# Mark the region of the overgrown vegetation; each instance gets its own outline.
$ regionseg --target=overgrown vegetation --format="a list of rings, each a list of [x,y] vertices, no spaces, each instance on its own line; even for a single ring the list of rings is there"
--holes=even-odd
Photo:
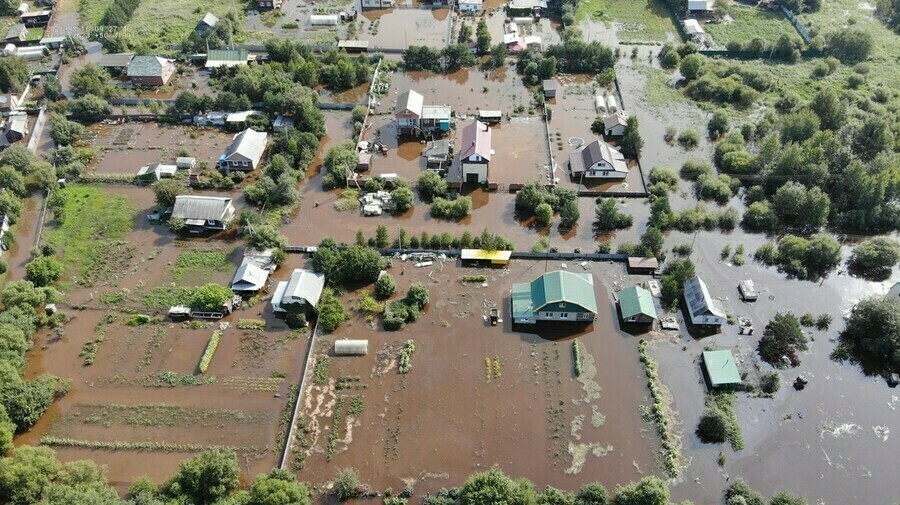
[[[715,391],[707,394],[706,401],[706,406],[701,416],[696,432],[701,441],[705,443],[721,443],[728,442],[736,452],[744,448],[744,443],[742,435],[733,406],[734,398],[734,393],[729,391]]]
[[[666,401],[663,397],[663,387],[660,383],[657,362],[651,358],[647,349],[648,345],[647,340],[641,339],[638,348],[640,359],[644,367],[645,374],[648,379],[648,385],[653,403],[650,410],[651,420],[655,423],[662,442],[661,454],[663,465],[668,475],[672,478],[676,478],[681,474],[680,457],[680,442],[676,433],[675,419],[670,418],[669,411],[664,402]]]
[[[221,330],[216,330],[211,336],[209,340],[202,356],[198,367],[201,373],[205,373],[217,349],[222,332]]]

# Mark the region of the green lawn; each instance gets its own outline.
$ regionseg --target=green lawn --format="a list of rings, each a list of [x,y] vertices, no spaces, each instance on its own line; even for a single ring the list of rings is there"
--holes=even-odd
[[[875,48],[869,62],[871,69],[868,79],[871,86],[879,83],[895,89],[900,88],[900,35],[894,34],[879,20],[872,16],[872,11],[860,8],[861,3],[854,0],[830,0],[823,2],[819,12],[801,15],[800,20],[812,34],[817,30],[823,36],[849,25],[861,28],[872,35],[875,41]]]
[[[28,28],[27,32],[26,41],[38,41],[44,37],[45,29],[42,27],[36,27],[34,28]]]
[[[99,186],[78,186],[57,190],[66,195],[63,223],[59,223],[57,217],[49,223],[46,232],[46,242],[56,247],[61,256],[66,269],[64,281],[72,279],[78,284],[90,285],[99,282],[113,281],[120,267],[134,256],[136,251],[125,239],[134,226],[135,209],[126,197],[106,192]]]
[[[180,252],[171,271],[174,281],[184,281],[186,276],[188,281],[193,281],[198,284],[208,282],[213,274],[221,272],[227,272],[232,270],[231,258],[235,250],[208,250],[193,249]]]
[[[677,33],[668,10],[662,0],[581,0],[575,17],[580,20],[593,20],[605,22],[608,26],[612,23],[621,23],[617,35],[620,41],[667,41],[668,35]]]
[[[193,29],[207,11],[221,17],[232,9],[232,0],[142,0],[125,29],[130,37],[145,43],[152,49],[165,49],[166,45],[180,44]],[[80,0],[79,12],[87,30],[99,25],[111,0]],[[242,2],[235,2],[242,17],[243,15]]]
[[[735,41],[745,43],[757,37],[767,42],[775,42],[783,33],[799,39],[801,37],[781,11],[772,11],[743,6],[735,4],[731,7],[729,12],[734,21],[726,24],[711,23],[704,25],[705,30],[717,44],[724,47],[730,42]]]

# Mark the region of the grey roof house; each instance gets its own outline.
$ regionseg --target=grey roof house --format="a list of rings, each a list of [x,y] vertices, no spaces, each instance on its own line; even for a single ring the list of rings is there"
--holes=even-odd
[[[127,68],[134,57],[134,53],[112,53],[110,54],[103,54],[98,65],[107,69],[121,72]]]
[[[250,54],[248,50],[244,49],[212,49],[208,51],[205,66],[207,68],[231,67],[247,65]]]
[[[288,311],[288,305],[295,304],[303,308],[310,308],[315,309],[319,301],[325,282],[324,274],[305,269],[294,269],[288,281],[279,282],[272,299],[273,312],[278,313],[284,313]]]
[[[698,275],[686,281],[684,285],[684,296],[687,307],[688,315],[691,323],[700,326],[720,326],[726,323],[727,315],[716,300],[712,298],[706,285]]]
[[[22,42],[26,40],[27,34],[27,29],[24,24],[19,23],[14,25],[9,28],[5,38],[6,42],[10,43]]]
[[[212,230],[224,230],[233,218],[235,211],[231,198],[189,195],[178,195],[176,199],[172,214],[172,218],[182,219],[190,233],[199,233]]]
[[[249,294],[258,292],[265,287],[270,271],[257,266],[253,261],[245,259],[241,266],[238,268],[232,281],[231,290],[237,293],[245,293]]]
[[[250,128],[247,128],[235,136],[232,142],[225,152],[220,158],[219,163],[222,170],[227,172],[232,171],[242,171],[246,172],[255,170],[259,165],[266,147],[267,135],[265,132],[258,132]]]
[[[573,177],[594,178],[623,179],[627,176],[628,170],[624,155],[608,144],[600,140],[594,140],[579,151],[570,155],[569,160],[570,173]]]
[[[219,18],[208,11],[201,19],[196,26],[195,30],[202,36],[217,26],[219,22]]]
[[[138,55],[133,57],[127,67],[127,75],[135,86],[164,86],[170,81],[175,72],[175,66],[173,61],[157,56]]]

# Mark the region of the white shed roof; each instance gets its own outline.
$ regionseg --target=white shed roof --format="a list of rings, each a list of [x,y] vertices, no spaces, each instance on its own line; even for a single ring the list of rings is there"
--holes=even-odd
[[[251,261],[246,261],[237,269],[230,288],[235,291],[257,291],[265,285],[269,275],[269,271],[261,268]]]
[[[283,296],[304,300],[312,306],[316,307],[324,287],[325,279],[324,274],[305,269],[295,269],[292,273],[284,292]]]
[[[684,22],[685,31],[690,35],[701,34],[705,34],[705,31],[696,19],[685,19]]]

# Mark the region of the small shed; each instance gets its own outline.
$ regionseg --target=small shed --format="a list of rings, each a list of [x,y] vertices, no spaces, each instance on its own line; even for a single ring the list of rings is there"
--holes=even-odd
[[[177,157],[175,165],[179,169],[193,169],[196,165],[196,158],[192,157]]]
[[[758,297],[758,294],[755,288],[754,284],[752,280],[747,279],[741,281],[738,286],[738,290],[742,300],[747,301],[756,301]]]
[[[498,110],[481,110],[478,114],[478,119],[483,123],[492,124],[496,124],[501,122],[502,116],[502,111]]]
[[[542,87],[545,98],[550,99],[555,98],[558,88],[558,84],[556,80],[551,78],[543,80]]]
[[[644,275],[653,275],[659,268],[659,263],[657,259],[652,257],[628,257],[627,269],[629,274]]]
[[[643,323],[648,324],[657,319],[657,314],[651,294],[648,290],[636,285],[623,290],[618,294],[622,320],[627,323]]]
[[[278,115],[273,124],[273,128],[275,132],[282,132],[294,126],[294,120],[292,116]]]
[[[368,348],[368,340],[353,340],[346,339],[342,340],[336,340],[334,346],[334,352],[336,356],[347,356],[366,355]]]
[[[172,306],[168,311],[168,317],[174,321],[182,321],[188,319],[192,316],[192,311],[190,307],[184,306]]]
[[[346,51],[348,53],[361,53],[368,52],[370,42],[363,40],[342,40],[338,42],[338,49]]]
[[[372,167],[372,163],[373,157],[371,153],[360,151],[358,154],[358,159],[357,164],[355,168],[356,172],[364,172],[369,171]]]
[[[464,265],[469,264],[487,264],[499,266],[503,266],[508,265],[511,255],[511,251],[497,251],[478,249],[461,249],[461,259]]]
[[[608,112],[611,114],[615,113],[619,111],[617,101],[613,95],[609,94],[606,98]]]
[[[709,387],[713,389],[725,386],[739,385],[742,381],[735,359],[731,351],[727,350],[712,350],[702,352],[702,359],[705,378]]]
[[[65,41],[66,37],[60,36],[55,36],[53,37],[45,37],[39,40],[39,44],[47,47],[51,49],[56,49],[61,48]]]

